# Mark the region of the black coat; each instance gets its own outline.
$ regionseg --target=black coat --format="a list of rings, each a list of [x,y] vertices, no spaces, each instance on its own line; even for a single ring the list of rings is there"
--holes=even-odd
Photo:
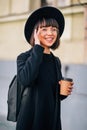
[[[19,130],[25,130],[23,129],[30,130],[39,130],[38,128],[36,128],[34,129],[32,125],[35,120],[37,121],[37,119],[34,119],[34,114],[37,103],[37,98],[36,83],[36,79],[38,75],[39,71],[39,68],[42,61],[43,54],[44,48],[38,45],[35,45],[32,49],[26,52],[19,55],[17,59],[17,75],[18,79],[23,86],[28,87],[29,87],[29,94],[27,98],[28,99],[23,107],[20,112],[19,115],[17,123],[17,125],[16,129]],[[55,106],[55,110],[53,122],[51,130],[61,130],[60,112],[60,100],[64,99],[65,97],[60,95],[60,88],[58,82],[57,82],[56,86],[56,96],[55,101],[56,105]],[[59,58],[58,58],[53,55],[53,56],[55,60],[57,76],[57,80],[58,81],[62,79],[61,68],[61,64]],[[42,109],[40,107],[39,109],[39,113],[40,113]],[[41,99],[40,102],[38,103],[41,103]],[[41,128],[40,130],[43,130]],[[47,107],[46,105],[45,107]],[[51,100],[50,101],[51,103]],[[39,125],[40,127],[40,124]],[[44,130],[44,127],[43,129]]]

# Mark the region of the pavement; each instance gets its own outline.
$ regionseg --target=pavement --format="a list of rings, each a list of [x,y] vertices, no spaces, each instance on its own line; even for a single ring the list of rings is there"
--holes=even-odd
[[[15,130],[16,123],[8,121],[7,120],[5,115],[1,115],[0,113],[0,130]]]

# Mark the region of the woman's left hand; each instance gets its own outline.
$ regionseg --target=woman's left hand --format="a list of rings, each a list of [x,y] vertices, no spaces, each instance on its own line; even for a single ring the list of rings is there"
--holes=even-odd
[[[38,32],[35,28],[34,33],[34,34],[35,46],[36,44],[40,45],[40,41],[38,36],[40,31],[38,28]]]

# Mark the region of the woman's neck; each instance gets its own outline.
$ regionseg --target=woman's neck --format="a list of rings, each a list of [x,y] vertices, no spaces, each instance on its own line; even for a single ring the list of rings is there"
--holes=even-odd
[[[44,51],[44,53],[49,54],[50,54],[50,48],[46,48],[45,46]]]

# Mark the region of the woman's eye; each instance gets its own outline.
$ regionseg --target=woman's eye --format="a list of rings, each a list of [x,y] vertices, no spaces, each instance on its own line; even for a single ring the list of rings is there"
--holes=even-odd
[[[45,28],[43,28],[42,31],[47,31],[47,29]]]
[[[56,32],[57,30],[58,29],[54,28],[51,30]]]

